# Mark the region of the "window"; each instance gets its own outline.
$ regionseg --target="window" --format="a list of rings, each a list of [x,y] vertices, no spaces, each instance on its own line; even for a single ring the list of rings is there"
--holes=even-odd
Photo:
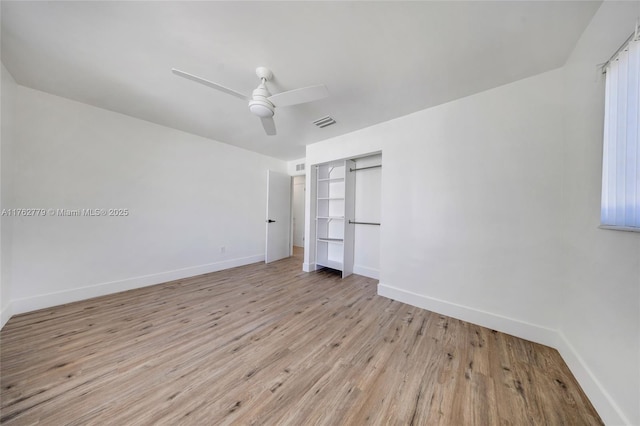
[[[604,227],[618,229],[640,231],[640,69],[640,35],[637,30],[624,46],[619,50],[605,66],[606,80],[604,136],[602,190],[601,223]]]

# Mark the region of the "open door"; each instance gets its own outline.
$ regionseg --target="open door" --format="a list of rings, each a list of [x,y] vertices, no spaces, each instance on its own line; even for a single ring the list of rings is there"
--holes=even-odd
[[[267,180],[267,206],[266,229],[266,245],[265,262],[268,263],[282,259],[290,256],[291,244],[290,236],[291,222],[291,177],[285,174],[269,170]]]

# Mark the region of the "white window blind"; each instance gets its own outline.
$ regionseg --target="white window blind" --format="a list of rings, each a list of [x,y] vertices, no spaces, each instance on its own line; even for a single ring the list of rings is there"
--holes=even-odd
[[[640,230],[640,62],[640,38],[637,30],[630,41],[610,60],[605,69],[606,79],[603,165],[601,219],[601,225]]]

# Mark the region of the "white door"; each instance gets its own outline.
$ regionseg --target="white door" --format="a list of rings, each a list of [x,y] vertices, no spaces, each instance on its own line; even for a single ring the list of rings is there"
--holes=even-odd
[[[291,204],[290,200],[291,194],[291,177],[285,174],[269,170],[267,180],[267,206],[266,229],[266,249],[265,262],[268,263],[282,259],[290,256],[290,252]]]

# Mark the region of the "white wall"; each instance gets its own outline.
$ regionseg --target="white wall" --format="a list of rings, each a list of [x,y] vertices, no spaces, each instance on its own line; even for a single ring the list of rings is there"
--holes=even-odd
[[[591,398],[600,414],[612,424],[640,424],[640,234],[599,229],[604,95],[604,75],[597,72],[598,66],[607,60],[631,33],[636,19],[640,14],[640,2],[613,2],[605,1],[578,42],[564,69],[566,92],[566,133],[563,168],[564,188],[563,206],[564,210],[563,225],[565,241],[566,287],[559,325],[568,347],[572,347],[582,360],[583,369],[573,369],[586,390],[592,393],[597,392],[598,383],[610,401],[610,405],[598,398]],[[572,355],[566,350],[560,351],[568,362]],[[589,369],[594,380],[588,381]]]
[[[381,197],[381,182],[382,168],[370,168],[355,173],[355,221],[380,223]],[[380,258],[380,226],[370,225],[355,225],[354,238],[354,262],[353,269],[354,273],[377,279],[379,278]],[[382,164],[382,158],[380,154],[356,159],[356,168],[360,168]]]
[[[562,197],[560,185],[562,144],[561,72],[556,70],[414,114],[389,124],[398,128],[396,135],[384,145],[383,203],[382,210],[383,230],[381,260],[381,285],[391,291],[398,290],[408,299],[419,299],[425,307],[495,327],[535,339],[543,339],[547,329],[556,327],[558,322],[559,248],[559,214],[552,208],[560,204]],[[501,317],[509,318],[510,322],[500,321]]]
[[[128,217],[45,217],[18,218],[13,222],[12,301],[16,313],[89,297],[263,260],[265,246],[264,217],[267,169],[287,172],[285,162],[213,141],[23,87],[18,85],[16,117],[17,136],[14,157],[14,175],[15,205],[21,207],[55,209],[94,209],[127,208],[130,212]]]
[[[1,98],[1,107],[0,111],[1,123],[0,148],[0,210],[12,207],[11,196],[12,190],[11,186],[12,152],[15,136],[15,106],[17,85],[8,70],[2,64],[1,69],[1,84],[0,88]],[[12,216],[1,216],[0,222],[0,328],[6,323],[12,314],[11,295],[11,234]]]

